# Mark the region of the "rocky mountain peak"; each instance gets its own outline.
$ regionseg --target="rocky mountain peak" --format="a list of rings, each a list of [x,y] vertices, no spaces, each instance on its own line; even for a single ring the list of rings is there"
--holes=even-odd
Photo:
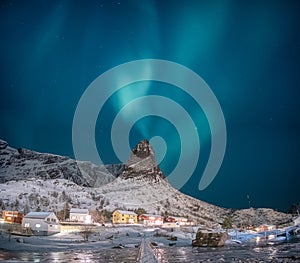
[[[129,159],[127,163],[128,167],[135,167],[137,170],[139,166],[140,167],[144,170],[145,169],[157,166],[156,162],[155,161],[155,157],[153,149],[148,140],[143,140],[136,145],[132,151]]]
[[[137,144],[132,151],[129,159],[122,174],[122,178],[126,179],[130,178],[137,177],[155,178],[156,181],[160,179],[164,179],[165,177],[159,167],[155,160],[155,156],[154,151],[148,140],[145,139]]]
[[[132,154],[140,158],[145,158],[149,156],[150,155],[154,156],[154,152],[148,140],[144,140],[138,143],[132,151]]]

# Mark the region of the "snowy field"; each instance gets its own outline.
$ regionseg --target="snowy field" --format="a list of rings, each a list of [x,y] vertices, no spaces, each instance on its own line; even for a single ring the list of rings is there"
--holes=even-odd
[[[178,229],[174,232],[170,232],[170,229],[164,230],[157,228],[147,228],[138,226],[102,227],[96,231],[89,237],[89,241],[85,242],[79,233],[61,233],[50,236],[39,236],[23,237],[11,235],[11,237],[6,233],[1,233],[0,238],[0,261],[10,262],[12,260],[15,262],[26,261],[45,262],[72,262],[72,260],[79,262],[124,262],[121,258],[131,258],[131,260],[125,262],[136,262],[139,254],[141,243],[146,239],[148,243],[153,242],[159,247],[168,247],[173,241],[168,240],[167,236],[177,237],[176,245],[181,246],[190,246],[193,238],[195,237],[194,229],[190,227],[189,232],[183,232]],[[95,257],[95,253],[98,260],[92,261],[82,259],[83,255],[87,255],[83,258]],[[103,261],[99,260],[98,254],[104,255]]]
[[[175,229],[172,233],[170,229],[166,230],[157,228],[146,228],[142,226],[122,226],[118,227],[103,227],[96,231],[89,237],[89,241],[85,242],[79,233],[60,233],[52,236],[42,237],[33,236],[31,237],[23,237],[11,236],[9,241],[9,234],[1,233],[0,238],[0,262],[103,262],[107,263],[112,262],[146,262],[150,263],[161,262],[167,263],[180,262],[300,262],[300,244],[299,240],[294,240],[290,242],[282,242],[277,244],[269,245],[265,243],[248,242],[244,242],[240,244],[229,242],[223,248],[193,248],[191,245],[192,239],[194,239],[197,228]],[[246,232],[242,238],[245,239]],[[174,241],[175,236],[178,240]]]

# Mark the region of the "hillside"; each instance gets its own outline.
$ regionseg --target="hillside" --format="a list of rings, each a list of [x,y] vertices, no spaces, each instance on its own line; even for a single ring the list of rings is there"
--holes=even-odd
[[[15,149],[9,146],[7,142],[0,140],[0,183],[13,180],[24,180],[32,178],[48,180],[49,179],[65,179],[73,182],[80,186],[93,187],[98,187],[102,184],[105,184],[112,181],[121,174],[125,166],[121,164],[106,165],[104,166],[96,166],[90,162],[76,161],[67,157],[56,155],[36,152],[23,148]]]
[[[144,140],[133,149],[126,164],[98,166],[88,162],[78,162],[69,158],[56,155],[39,153],[24,149],[15,149],[11,147],[4,141],[0,141],[0,189],[0,207],[4,209],[60,211],[66,202],[72,207],[95,209],[106,209],[111,211],[117,208],[128,209],[143,208],[149,213],[189,217],[192,221],[207,227],[216,227],[223,223],[224,218],[230,215],[230,210],[207,203],[183,194],[171,186],[155,161],[154,151],[148,141]],[[256,222],[263,222],[274,223],[291,220],[288,215],[270,210],[261,210],[257,213],[238,210],[232,216],[236,224],[244,222],[249,215]]]

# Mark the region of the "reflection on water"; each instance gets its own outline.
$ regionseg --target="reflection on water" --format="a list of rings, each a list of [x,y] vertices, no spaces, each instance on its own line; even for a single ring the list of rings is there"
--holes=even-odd
[[[63,252],[50,252],[42,253],[22,252],[0,251],[0,262],[6,261],[29,262],[55,262],[59,263],[66,262],[84,262],[88,263],[97,262],[109,263],[124,262],[136,262],[138,250],[137,248],[128,248],[123,249],[112,249],[90,250],[71,250]]]
[[[189,247],[156,247],[153,251],[159,263],[198,262],[210,261],[215,262],[233,262],[241,259],[241,262],[255,262],[255,259],[259,259],[256,262],[300,262],[300,241],[296,242],[283,243],[275,245],[266,245],[262,246],[252,245],[245,245],[227,246],[220,248],[198,248],[187,246]],[[127,262],[136,262],[138,252],[138,248],[127,248],[123,249],[109,249],[87,250],[70,250],[62,252],[50,252],[42,253],[24,252],[0,251],[0,261],[3,262],[7,261],[10,262],[60,262],[87,262],[91,263],[96,262],[110,263]]]

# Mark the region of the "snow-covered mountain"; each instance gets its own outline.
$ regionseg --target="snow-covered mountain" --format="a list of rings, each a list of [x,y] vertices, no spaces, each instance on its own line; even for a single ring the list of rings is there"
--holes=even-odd
[[[0,140],[0,182],[4,182],[14,180],[25,180],[31,178],[48,180],[49,179],[64,179],[72,181],[78,185],[90,187],[97,187],[112,181],[121,174],[124,168],[124,165],[120,164],[97,166],[90,162],[76,161],[67,157],[57,155],[34,152],[23,148],[15,149],[9,146],[7,142]]]
[[[144,140],[138,144],[133,150],[122,174],[112,182],[99,188],[100,192],[104,194],[107,199],[116,204],[122,205],[128,208],[134,208],[141,207],[146,208],[148,213],[168,214],[182,216],[187,216],[194,221],[207,226],[211,226],[222,223],[223,219],[227,215],[228,210],[207,203],[183,194],[171,186],[160,169],[155,161],[154,151],[148,141]]]
[[[188,217],[199,224],[209,227],[214,227],[222,224],[224,218],[230,215],[230,210],[219,207],[199,200],[186,195],[173,188],[169,183],[156,163],[153,150],[148,141],[144,140],[133,149],[127,164],[123,164],[103,166],[97,166],[88,162],[78,162],[69,158],[56,155],[39,153],[24,149],[16,149],[9,147],[6,142],[0,140],[0,188],[0,208],[12,209],[47,210],[60,211],[66,202],[73,207],[96,209],[106,209],[111,211],[117,208],[128,209],[144,208],[149,213]],[[284,213],[274,214],[268,218],[268,222],[275,223],[280,219],[281,222],[290,218]],[[236,213],[233,219],[236,224],[247,217],[246,212],[240,214]],[[270,211],[259,212],[259,217],[262,221]]]

